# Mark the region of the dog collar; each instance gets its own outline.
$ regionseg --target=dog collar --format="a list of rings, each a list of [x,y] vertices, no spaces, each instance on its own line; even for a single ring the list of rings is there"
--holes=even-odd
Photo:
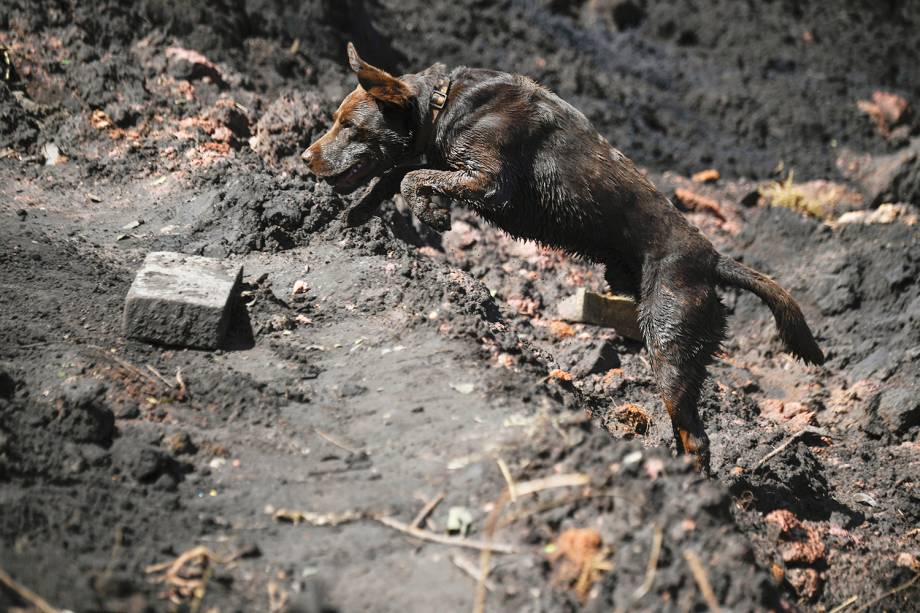
[[[440,112],[444,107],[447,101],[447,96],[450,85],[450,78],[447,76],[440,76],[435,85],[434,90],[430,96],[429,105],[431,109],[431,123],[434,125]]]
[[[450,87],[450,80],[449,76],[444,75],[438,77],[434,85],[434,88],[429,99],[429,106],[430,112],[426,117],[424,122],[419,132],[414,149],[414,156],[419,156],[426,153],[430,144],[429,141],[435,129],[436,123],[439,115],[446,105],[448,92]]]

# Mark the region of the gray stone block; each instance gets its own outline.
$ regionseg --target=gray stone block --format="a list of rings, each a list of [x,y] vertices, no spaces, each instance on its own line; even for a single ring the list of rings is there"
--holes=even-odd
[[[242,278],[242,266],[215,259],[169,252],[153,252],[148,254],[127,295],[123,320],[124,333],[127,337],[165,345],[213,349],[219,347],[227,330],[233,305],[238,295],[236,289]]]
[[[601,326],[614,328],[619,335],[623,337],[641,341],[643,337],[637,320],[637,306],[634,300],[628,296],[610,295],[603,295],[588,291],[584,288],[579,288],[575,294],[561,301],[558,305],[558,311],[561,318],[570,321],[587,323]]]

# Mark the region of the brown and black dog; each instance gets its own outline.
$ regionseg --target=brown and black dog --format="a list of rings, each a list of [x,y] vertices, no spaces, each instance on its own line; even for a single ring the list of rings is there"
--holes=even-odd
[[[770,307],[787,350],[809,363],[821,364],[825,360],[794,298],[770,278],[723,255],[616,149],[573,106],[526,77],[489,70],[461,67],[448,72],[443,64],[397,78],[363,61],[350,43],[347,58],[360,84],[335,111],[333,127],[306,150],[302,157],[314,174],[331,182],[339,192],[349,192],[377,177],[381,177],[370,196],[349,213],[351,223],[363,221],[377,202],[399,190],[416,217],[440,232],[450,228],[449,206],[431,201],[436,195],[467,206],[514,237],[533,240],[606,265],[608,284],[637,298],[640,322],[661,396],[671,419],[678,451],[695,455],[699,469],[709,471],[709,443],[696,407],[707,367],[725,336],[726,315],[715,286],[733,286],[752,291]],[[404,164],[423,156],[425,163],[406,168]]]

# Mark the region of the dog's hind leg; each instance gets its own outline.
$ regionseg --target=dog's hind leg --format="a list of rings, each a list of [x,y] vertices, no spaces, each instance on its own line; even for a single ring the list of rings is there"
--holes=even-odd
[[[725,309],[714,289],[703,276],[685,266],[661,267],[643,277],[643,290],[639,308],[639,319],[651,358],[651,363],[663,401],[671,420],[678,452],[694,455],[698,469],[707,475],[709,471],[709,442],[697,406],[707,367],[725,335]]]

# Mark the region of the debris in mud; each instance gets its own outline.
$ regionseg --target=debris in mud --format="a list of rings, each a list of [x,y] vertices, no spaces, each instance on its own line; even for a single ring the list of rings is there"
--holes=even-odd
[[[712,168],[697,172],[691,175],[691,180],[696,183],[710,183],[718,181],[721,176],[718,170],[713,168]]]
[[[696,193],[684,188],[679,188],[675,190],[675,199],[683,206],[685,210],[710,213],[722,222],[727,221],[722,209],[717,200]],[[695,182],[698,179],[694,178]]]
[[[862,196],[843,185],[823,180],[817,180],[800,183],[795,183],[795,173],[790,171],[786,179],[768,184],[759,189],[760,194],[770,206],[786,208],[822,220],[829,219],[840,213],[864,207]]]
[[[207,585],[213,574],[215,565],[228,562],[212,553],[206,546],[198,546],[183,553],[173,560],[151,565],[146,568],[146,573],[152,575],[150,582],[157,584],[163,584],[166,588],[160,593],[161,598],[167,599],[175,605],[182,605],[190,601],[192,610],[197,610],[205,596]]]
[[[868,116],[874,123],[879,134],[886,138],[895,138],[894,130],[909,118],[909,105],[906,99],[894,93],[877,90],[873,92],[871,100],[857,100],[857,108]]]
[[[588,600],[593,585],[601,578],[602,574],[613,570],[613,565],[609,559],[609,550],[603,548],[601,536],[596,530],[588,528],[570,528],[561,533],[557,539],[548,549],[548,558],[555,568],[554,580],[557,584],[572,589],[583,604]]]
[[[827,549],[814,526],[802,521],[789,511],[780,509],[766,515],[765,522],[777,528],[776,541],[781,559],[786,566],[784,575],[798,594],[807,599],[813,599],[820,591],[822,583],[818,568],[826,564],[825,558]]]
[[[42,154],[45,160],[45,166],[53,166],[67,161],[66,156],[62,155],[58,146],[54,143],[46,143],[42,148]]]
[[[836,220],[837,224],[889,224],[897,221],[912,226],[918,224],[918,213],[916,209],[902,203],[886,203],[873,210],[869,211],[864,210],[847,212],[842,215]]]
[[[230,312],[234,305],[235,293],[242,277],[242,267],[214,259],[167,252],[154,252],[148,254],[127,295],[123,317],[124,332],[127,337],[167,345],[206,348],[218,348],[222,342],[230,321]]]

